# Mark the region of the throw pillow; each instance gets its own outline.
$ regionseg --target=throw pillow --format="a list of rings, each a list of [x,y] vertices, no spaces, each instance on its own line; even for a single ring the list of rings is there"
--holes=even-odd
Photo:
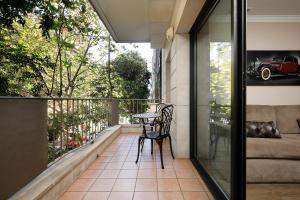
[[[266,138],[281,138],[281,136],[278,129],[276,127],[274,122],[273,121],[267,122],[263,122],[247,121],[246,124],[246,133],[247,137]]]
[[[298,117],[297,121],[299,129],[300,129],[300,119]]]

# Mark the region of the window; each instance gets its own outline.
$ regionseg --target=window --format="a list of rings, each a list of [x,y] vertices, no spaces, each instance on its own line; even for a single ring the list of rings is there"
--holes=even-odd
[[[294,58],[290,56],[287,56],[285,60],[285,62],[293,62],[294,60]]]

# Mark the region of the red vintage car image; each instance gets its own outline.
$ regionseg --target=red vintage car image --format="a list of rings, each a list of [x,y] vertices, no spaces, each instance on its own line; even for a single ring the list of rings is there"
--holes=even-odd
[[[279,57],[275,57],[270,60],[261,61],[260,59],[256,58],[256,60],[251,62],[248,66],[247,73],[248,76],[258,78],[264,80],[268,80],[272,77],[280,76],[295,75],[300,75],[300,67],[299,62],[297,58],[293,56],[277,56]]]

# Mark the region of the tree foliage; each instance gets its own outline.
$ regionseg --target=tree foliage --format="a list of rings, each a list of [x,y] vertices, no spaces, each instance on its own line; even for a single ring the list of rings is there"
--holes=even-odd
[[[66,4],[67,1],[58,1],[53,0],[48,2],[48,12],[54,16],[51,29],[48,38],[43,36],[43,31],[39,25],[40,21],[36,15],[30,14],[24,20],[24,24],[16,23],[12,24],[13,29],[5,28],[0,29],[1,33],[0,40],[0,50],[1,56],[0,65],[2,66],[0,72],[1,81],[7,83],[1,90],[1,95],[40,96],[56,96],[60,97],[65,96],[71,97],[76,89],[80,89],[85,83],[86,77],[90,75],[89,69],[97,64],[91,58],[91,48],[101,42],[101,35],[106,34],[105,29],[88,3],[84,0],[75,0]]]
[[[33,13],[35,13],[40,19],[40,27],[42,30],[44,35],[48,35],[48,31],[52,28],[54,15],[51,15],[48,5],[52,2],[48,0],[1,0],[0,3],[0,29],[7,28],[13,29],[13,24],[16,22],[24,26],[26,22],[26,18],[28,14]],[[67,5],[69,1],[63,1]]]
[[[110,36],[87,0],[42,0],[32,1],[28,0],[22,1],[16,1],[4,0],[5,5],[1,4],[0,8],[1,12],[0,19],[1,23],[0,28],[0,95],[21,96],[79,97],[86,96],[133,98],[148,98],[149,94],[148,86],[149,82],[150,74],[147,70],[146,62],[136,53],[130,52],[122,54],[125,50],[119,49]],[[112,54],[117,55],[116,59],[111,62]]]
[[[112,62],[116,75],[121,78],[116,80],[119,92],[122,98],[133,99],[146,99],[150,96],[148,86],[150,82],[149,81],[151,77],[151,73],[148,71],[146,62],[138,53],[133,51],[130,51],[120,55]]]
[[[145,60],[136,52],[120,49],[111,38],[87,0],[0,0],[0,96],[25,96],[58,97],[90,97],[141,98],[145,99],[149,97],[149,91],[148,86],[150,77]],[[88,140],[93,130],[93,126],[98,125],[102,128],[110,124],[109,113],[111,112],[110,101],[106,102],[96,103],[92,106],[85,104],[79,105],[79,101],[73,101],[72,109],[68,102],[61,100],[53,100],[52,104],[48,104],[48,132],[49,150],[48,157],[50,162],[65,152],[82,144]],[[126,104],[121,104],[122,113],[129,113],[133,107]],[[65,145],[65,148],[57,148],[58,143]]]

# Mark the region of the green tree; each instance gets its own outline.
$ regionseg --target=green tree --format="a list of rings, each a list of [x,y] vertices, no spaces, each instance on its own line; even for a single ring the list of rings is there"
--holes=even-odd
[[[52,0],[1,0],[0,5],[0,29],[6,28],[13,29],[14,23],[18,23],[24,26],[26,22],[27,16],[29,14],[35,14],[39,19],[39,27],[42,31],[44,36],[49,36],[49,30],[52,29],[55,16],[50,11],[51,6],[53,2]],[[72,4],[72,0],[62,0],[61,2],[69,8]]]
[[[121,98],[136,99],[146,99],[150,96],[150,91],[148,87],[150,83],[151,74],[148,70],[146,61],[142,58],[138,52],[134,51],[130,51],[119,55],[112,61],[112,65],[114,70],[115,75],[118,77],[116,81],[117,85],[116,87]]]
[[[74,0],[66,4],[67,1],[52,0],[48,2],[48,11],[53,17],[53,24],[48,38],[43,37],[43,32],[40,28],[39,19],[36,15],[31,14],[26,17],[25,24],[13,23],[13,29],[4,28],[0,29],[1,33],[0,39],[1,65],[0,76],[2,83],[7,82],[7,87],[1,89],[3,95],[17,95],[26,96],[30,95],[37,96],[56,96],[60,97],[65,96],[69,97],[86,95],[90,92],[84,89],[88,88],[88,84],[94,74],[92,68],[96,68],[98,64],[93,59],[92,48],[102,43],[103,35],[107,35],[107,32],[94,11],[86,0]]]

